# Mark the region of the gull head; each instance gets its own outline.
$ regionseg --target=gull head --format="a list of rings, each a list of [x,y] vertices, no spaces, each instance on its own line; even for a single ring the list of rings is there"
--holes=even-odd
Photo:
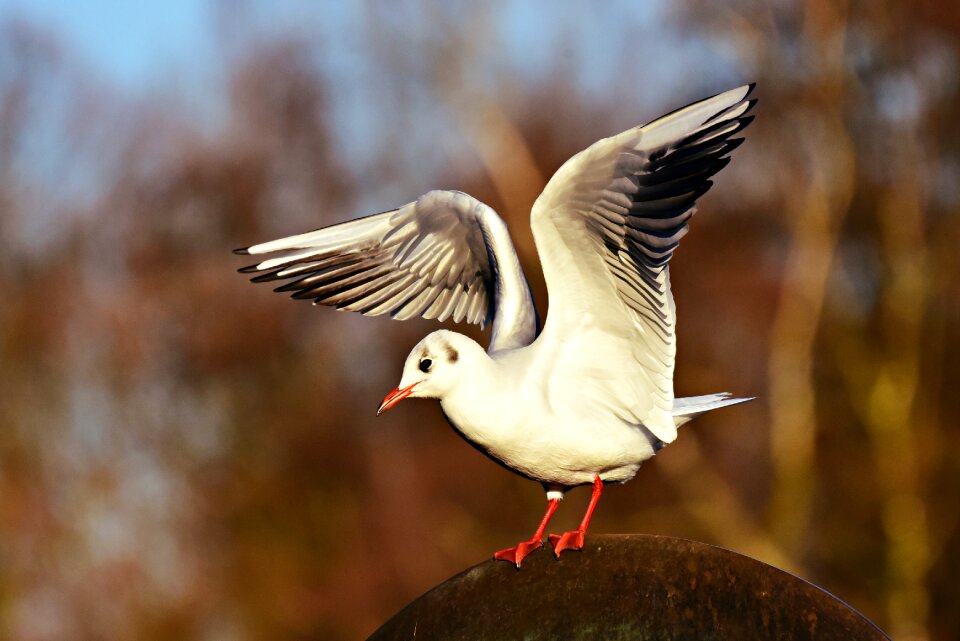
[[[392,407],[405,398],[426,398],[443,399],[445,395],[458,386],[471,369],[470,362],[487,355],[482,347],[466,336],[447,330],[439,330],[430,334],[423,339],[412,349],[405,362],[400,384],[385,397],[378,410],[378,415]]]

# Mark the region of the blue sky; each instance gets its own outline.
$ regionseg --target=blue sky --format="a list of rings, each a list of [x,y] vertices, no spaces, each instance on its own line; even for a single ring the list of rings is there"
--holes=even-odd
[[[15,16],[49,28],[52,33],[65,39],[68,51],[75,51],[109,80],[130,88],[147,86],[166,70],[190,68],[199,61],[209,61],[216,48],[217,22],[235,13],[247,16],[261,30],[306,31],[338,40],[366,10],[360,4],[301,0],[276,1],[266,5],[238,0],[224,4],[209,0],[166,0],[162,2],[138,2],[114,0],[0,0],[0,18]],[[549,65],[548,56],[559,53],[551,38],[575,35],[581,46],[585,42],[601,49],[586,54],[602,65],[604,48],[611,49],[624,24],[645,25],[647,30],[662,19],[662,0],[613,2],[594,5],[560,4],[506,0],[495,6],[511,51],[506,52],[513,62],[532,67]],[[398,12],[409,14],[414,3],[400,2]],[[343,47],[345,42],[333,42],[334,48]]]
[[[165,67],[201,57],[209,37],[211,19],[209,2],[197,0],[165,0],[161,2],[135,2],[110,0],[0,0],[0,15],[22,17],[33,23],[48,26],[52,32],[65,38],[69,50],[75,50],[108,78],[126,86],[138,86],[147,82]]]
[[[13,17],[46,29],[64,45],[64,50],[99,80],[135,99],[158,89],[176,97],[189,110],[191,119],[216,126],[229,92],[222,77],[234,56],[277,34],[318,44],[318,66],[330,84],[331,108],[336,124],[332,132],[347,161],[358,167],[375,160],[397,96],[383,92],[383,71],[400,70],[393,82],[413,86],[428,76],[429,60],[394,60],[388,56],[426,50],[417,44],[432,40],[452,23],[484,37],[465,83],[495,92],[502,78],[519,85],[542,82],[558,69],[568,72],[586,97],[610,111],[614,123],[625,128],[664,110],[743,81],[727,53],[714,42],[678,30],[669,0],[611,0],[601,3],[558,2],[547,0],[490,0],[489,13],[473,11],[477,5],[399,0],[390,3],[281,0],[265,3],[248,0],[165,0],[157,3],[109,0],[0,0],[0,21]],[[436,139],[464,147],[453,122],[445,122],[426,93],[426,104],[413,104],[413,112],[423,112],[419,122]],[[455,157],[455,149],[445,149],[439,158]],[[423,167],[423,176],[431,176],[430,167]],[[566,69],[565,60],[577,63]]]

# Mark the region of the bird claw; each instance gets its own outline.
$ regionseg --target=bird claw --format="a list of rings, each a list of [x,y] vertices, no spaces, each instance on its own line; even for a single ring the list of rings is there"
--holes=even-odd
[[[578,530],[565,532],[561,535],[553,534],[549,535],[549,541],[553,547],[555,556],[559,558],[561,553],[566,550],[580,550],[583,548],[585,539],[585,532]]]
[[[532,552],[543,545],[542,541],[538,539],[528,541],[520,543],[515,547],[499,551],[494,554],[495,559],[507,561],[515,564],[518,569],[521,565],[522,561]]]

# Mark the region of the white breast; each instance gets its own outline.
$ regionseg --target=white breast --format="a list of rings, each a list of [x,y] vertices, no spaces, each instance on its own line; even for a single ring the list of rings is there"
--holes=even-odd
[[[499,359],[488,376],[479,376],[441,401],[445,414],[465,438],[510,468],[526,476],[548,484],[570,486],[591,483],[597,474],[607,481],[626,481],[633,477],[642,462],[654,454],[654,449],[642,429],[626,423],[615,415],[615,408],[602,406],[589,392],[589,384],[581,388],[582,394],[573,389],[560,401],[545,388],[535,360],[535,349],[525,348]],[[523,372],[523,378],[517,377],[516,372]]]

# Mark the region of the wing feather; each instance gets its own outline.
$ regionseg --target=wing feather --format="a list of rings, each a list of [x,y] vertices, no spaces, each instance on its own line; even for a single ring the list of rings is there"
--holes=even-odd
[[[494,323],[490,351],[527,345],[537,336],[536,311],[504,223],[491,208],[459,191],[433,191],[398,209],[301,234],[254,245],[236,253],[265,255],[261,262],[241,269],[255,282],[281,282],[274,291],[289,292],[294,299],[312,299],[314,303],[374,315],[388,314],[400,320],[418,316],[484,325]]]
[[[598,405],[629,407],[625,421],[643,425],[664,443],[675,439],[672,380],[675,354],[675,308],[670,288],[668,263],[688,227],[697,199],[712,186],[710,178],[729,163],[729,154],[741,144],[743,138],[733,138],[753,120],[748,113],[756,101],[749,98],[753,84],[703,100],[644,125],[600,141],[570,159],[556,173],[534,205],[531,221],[550,296],[550,313],[542,338],[557,345],[554,377],[576,379],[576,372],[596,372],[613,358],[622,376],[591,385]]]

